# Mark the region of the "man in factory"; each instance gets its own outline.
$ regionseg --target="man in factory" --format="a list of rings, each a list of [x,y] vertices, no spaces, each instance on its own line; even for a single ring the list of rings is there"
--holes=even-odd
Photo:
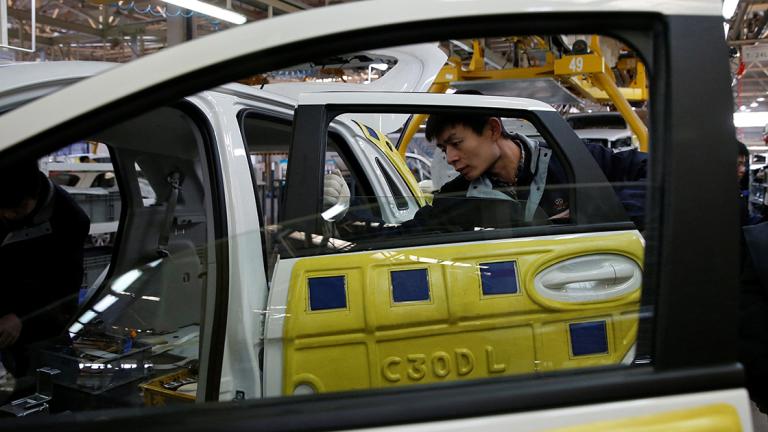
[[[0,273],[3,279],[0,288],[0,358],[7,370],[17,378],[34,374],[32,347],[52,338],[62,335],[65,327],[76,311],[78,295],[83,276],[83,246],[90,227],[89,219],[83,211],[65,191],[52,183],[38,168],[35,160],[27,160],[0,171]]]
[[[450,228],[458,230],[470,230],[474,227],[505,227],[529,224],[567,223],[570,217],[568,177],[565,170],[549,148],[542,146],[521,134],[512,134],[506,131],[500,118],[492,116],[458,113],[431,115],[426,126],[426,137],[445,153],[447,162],[461,175],[443,186],[435,197],[432,206],[423,208],[408,226],[425,228]],[[647,174],[647,155],[633,149],[617,153],[599,145],[585,144],[607,179],[612,184],[629,218],[642,230],[645,189],[644,181]]]

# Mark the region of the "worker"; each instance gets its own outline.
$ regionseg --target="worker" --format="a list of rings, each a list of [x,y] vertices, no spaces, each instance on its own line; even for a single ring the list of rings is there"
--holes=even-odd
[[[16,378],[33,375],[35,350],[46,341],[64,334],[65,327],[76,311],[78,295],[83,277],[83,262],[84,244],[90,228],[89,218],[65,191],[51,182],[37,167],[36,161],[28,160],[0,170],[0,273],[3,279],[0,291],[0,358],[6,369]]]
[[[437,147],[446,154],[447,162],[461,175],[443,186],[435,196],[432,207],[422,208],[407,226],[411,229],[415,226],[430,228],[451,227],[457,230],[470,230],[476,227],[507,227],[525,224],[566,223],[570,218],[568,178],[564,169],[551,150],[520,134],[511,134],[505,130],[500,118],[486,115],[464,114],[435,114],[430,116],[426,126],[426,139],[436,142]],[[642,229],[645,192],[644,182],[647,172],[647,155],[634,149],[617,153],[599,145],[585,144],[609,182],[618,184],[615,189],[630,219]]]

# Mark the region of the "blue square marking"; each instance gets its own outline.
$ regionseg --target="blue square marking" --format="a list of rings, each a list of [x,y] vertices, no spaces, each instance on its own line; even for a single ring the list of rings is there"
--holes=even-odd
[[[430,300],[428,273],[427,269],[414,269],[410,270],[391,271],[392,296],[395,303],[405,302],[426,301]]]
[[[574,356],[580,356],[598,354],[604,354],[608,353],[608,346],[606,326],[606,321],[595,321],[591,322],[573,323],[569,324],[572,352]]]
[[[345,276],[334,276],[332,277],[314,277],[308,279],[310,311],[316,311],[338,309],[346,309],[347,305]]]
[[[367,126],[364,127],[368,130],[367,131],[372,138],[376,140],[380,140],[378,133],[373,129]]]
[[[516,294],[519,292],[517,277],[516,261],[509,261],[507,262],[480,263],[481,283],[483,295]]]

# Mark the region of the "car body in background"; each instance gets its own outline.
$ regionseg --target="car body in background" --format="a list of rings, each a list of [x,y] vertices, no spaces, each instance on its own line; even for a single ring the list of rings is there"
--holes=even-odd
[[[628,126],[626,122],[618,112],[593,112],[591,113],[579,113],[566,116],[566,120],[580,138],[586,143],[598,144],[615,151],[621,151],[633,148],[638,148],[637,139]]]

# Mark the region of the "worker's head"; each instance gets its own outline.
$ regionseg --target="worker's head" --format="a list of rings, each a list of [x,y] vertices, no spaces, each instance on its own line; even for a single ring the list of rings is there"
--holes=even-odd
[[[473,115],[441,114],[431,115],[427,123],[426,134],[427,139],[435,142],[436,146],[445,153],[447,162],[461,175],[466,179],[471,181],[477,178],[487,171],[499,158],[501,153],[497,141],[502,138],[504,134],[500,119],[495,117]]]
[[[429,141],[434,141],[437,147],[445,153],[447,162],[466,179],[471,181],[482,175],[498,160],[500,153],[498,142],[505,134],[504,129],[499,118],[486,115],[462,113],[431,114],[427,121],[425,135]],[[458,91],[457,94],[467,94],[482,95],[482,93],[472,90]]]
[[[0,221],[11,222],[22,219],[31,213],[37,203],[38,198],[43,180],[35,160],[29,160],[15,164],[0,171]]]
[[[738,149],[737,164],[737,178],[740,182],[744,176],[745,176],[749,159],[749,152],[745,144],[737,140]]]

